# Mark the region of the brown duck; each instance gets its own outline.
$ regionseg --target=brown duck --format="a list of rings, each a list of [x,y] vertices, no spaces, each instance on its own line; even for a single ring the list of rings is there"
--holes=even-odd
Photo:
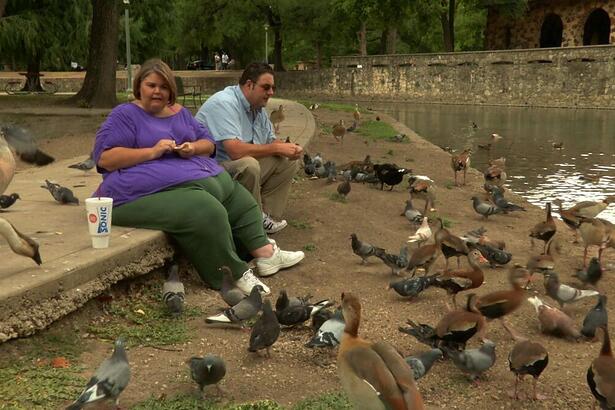
[[[468,247],[464,241],[459,237],[453,234],[444,227],[442,219],[438,217],[438,226],[435,235],[435,240],[440,243],[441,249],[446,261],[446,265],[445,270],[448,270],[448,259],[451,257],[457,257],[457,267],[460,268],[460,256],[464,255],[468,255],[469,251]]]
[[[598,257],[600,263],[602,254],[605,248],[612,245],[615,234],[614,226],[608,221],[598,218],[591,218],[589,219],[582,219],[580,224],[579,229],[584,245],[583,267],[587,267],[587,253],[589,246],[599,246]]]
[[[470,165],[470,161],[471,149],[466,149],[458,155],[453,155],[451,159],[451,167],[454,172],[455,185],[459,186],[457,179],[457,173],[463,171],[463,186],[466,182],[466,177],[467,169]]]
[[[549,361],[549,356],[545,347],[539,343],[525,339],[517,342],[508,356],[509,368],[515,375],[514,393],[513,397],[516,401],[520,398],[518,394],[518,384],[527,375],[531,375],[533,379],[532,399],[536,400],[540,400],[546,397],[537,393],[537,380],[547,366]]]
[[[484,258],[479,250],[472,250],[467,256],[468,262],[471,268],[469,269],[459,269],[445,272],[445,274],[436,279],[435,286],[445,289],[449,295],[452,295],[453,304],[457,308],[456,296],[459,292],[472,289],[476,289],[482,285],[484,280],[484,275],[479,263],[487,263],[488,261]]]
[[[382,342],[374,343],[358,337],[358,332],[361,316],[361,305],[359,299],[351,293],[342,293],[342,309],[345,322],[345,326],[337,358],[337,365],[340,382],[355,409],[376,410],[394,409],[399,410],[424,409],[423,401],[414,381],[412,370],[395,348],[388,344]]]
[[[611,409],[615,408],[615,360],[613,356],[607,325],[602,326],[604,337],[603,342],[599,356],[593,361],[587,371],[587,383],[592,393],[602,409]]]
[[[429,274],[429,270],[434,263],[437,259],[440,253],[440,244],[436,239],[436,243],[432,244],[424,245],[418,248],[414,251],[410,257],[408,266],[407,266],[406,270],[412,272],[413,277],[416,273],[417,268],[422,267],[425,271],[425,275]]]
[[[529,235],[532,239],[532,245],[534,244],[533,239],[538,239],[544,242],[544,246],[543,253],[546,253],[547,244],[555,234],[557,229],[555,222],[551,214],[551,203],[547,201],[546,206],[546,220],[535,225],[532,229]]]

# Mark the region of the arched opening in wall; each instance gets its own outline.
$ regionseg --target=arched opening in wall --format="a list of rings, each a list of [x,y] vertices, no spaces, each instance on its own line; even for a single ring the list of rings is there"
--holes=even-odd
[[[610,44],[610,38],[611,24],[609,16],[607,12],[600,8],[590,13],[586,21],[584,29],[583,41],[583,45],[591,45]]]
[[[558,15],[551,13],[546,16],[544,20],[541,28],[540,41],[540,48],[555,47],[561,47],[562,41],[563,28],[563,24],[561,19]]]

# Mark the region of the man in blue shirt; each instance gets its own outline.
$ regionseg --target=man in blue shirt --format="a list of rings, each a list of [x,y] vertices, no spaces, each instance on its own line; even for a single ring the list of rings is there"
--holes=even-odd
[[[288,225],[285,220],[274,220],[281,218],[286,206],[293,177],[299,168],[297,160],[303,153],[303,149],[297,144],[281,142],[276,138],[272,124],[264,108],[275,92],[274,73],[270,66],[264,63],[251,63],[243,72],[238,85],[227,87],[211,96],[200,108],[195,118],[207,126],[215,139],[217,149],[216,158],[229,173],[253,194],[263,212],[263,224],[267,233],[271,234],[279,231]]]

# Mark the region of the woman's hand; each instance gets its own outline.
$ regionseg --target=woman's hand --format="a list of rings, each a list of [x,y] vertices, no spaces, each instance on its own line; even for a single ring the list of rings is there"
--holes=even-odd
[[[152,159],[156,159],[159,158],[163,155],[168,152],[172,152],[176,146],[175,140],[169,139],[160,139],[151,149],[152,155]]]
[[[194,155],[196,151],[195,146],[193,143],[189,142],[185,142],[185,143],[179,145],[175,147],[174,151],[181,157],[184,158],[188,158]]]

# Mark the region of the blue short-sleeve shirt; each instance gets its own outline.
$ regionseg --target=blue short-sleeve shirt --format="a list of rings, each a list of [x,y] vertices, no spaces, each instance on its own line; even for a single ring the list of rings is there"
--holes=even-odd
[[[227,87],[211,96],[201,107],[195,116],[196,120],[208,128],[216,141],[216,158],[218,162],[225,161],[230,159],[222,144],[223,140],[238,139],[246,143],[261,144],[269,144],[276,138],[272,124],[265,109],[252,110],[239,85]]]

